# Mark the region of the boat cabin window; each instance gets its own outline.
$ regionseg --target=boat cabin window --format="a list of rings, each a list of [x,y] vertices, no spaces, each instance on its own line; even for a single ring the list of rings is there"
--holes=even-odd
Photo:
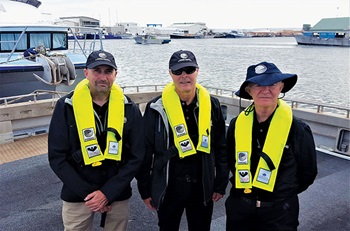
[[[0,34],[0,52],[7,52],[11,51],[15,46],[15,51],[24,51],[32,47],[36,47],[40,45],[45,46],[49,50],[68,50],[67,34],[60,32],[56,33],[50,32],[28,32],[22,35],[18,32],[7,32]]]
[[[1,44],[0,49],[2,51],[11,51],[16,44],[16,43],[18,40],[17,49],[23,51],[27,49],[27,35],[25,34],[24,33],[20,41],[18,41],[20,37],[21,34],[19,33],[2,33],[0,37]]]

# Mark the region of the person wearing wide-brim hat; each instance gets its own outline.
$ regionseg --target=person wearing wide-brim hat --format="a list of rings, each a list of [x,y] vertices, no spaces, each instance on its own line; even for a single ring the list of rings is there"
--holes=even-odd
[[[298,194],[307,189],[313,182],[317,174],[316,151],[313,136],[309,126],[294,116],[291,107],[279,97],[293,88],[297,81],[297,74],[282,73],[274,63],[263,62],[248,67],[246,79],[235,94],[241,98],[254,101],[235,118],[231,120],[227,133],[227,153],[228,163],[232,176],[230,180],[232,184],[230,194],[225,203],[227,217],[226,230],[244,230],[248,231],[277,230],[297,230],[299,209]]]

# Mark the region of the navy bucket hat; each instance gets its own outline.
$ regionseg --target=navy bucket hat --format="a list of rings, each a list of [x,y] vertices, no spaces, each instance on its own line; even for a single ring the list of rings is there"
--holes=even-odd
[[[266,62],[261,62],[261,63],[254,65],[248,67],[247,72],[246,79],[241,86],[239,90],[235,94],[240,97],[246,99],[253,99],[245,89],[248,84],[251,83],[257,84],[261,86],[269,86],[281,81],[285,83],[281,93],[285,93],[289,91],[289,90],[293,88],[297,81],[297,75],[295,74],[283,73],[279,70],[275,64]]]
[[[172,69],[170,70],[175,71],[185,67],[195,67],[197,68],[198,66],[195,55],[190,51],[186,50],[180,50],[176,52],[174,52],[169,61],[169,69]]]

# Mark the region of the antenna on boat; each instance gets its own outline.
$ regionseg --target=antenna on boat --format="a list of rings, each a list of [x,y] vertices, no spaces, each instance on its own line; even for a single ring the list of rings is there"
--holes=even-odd
[[[111,27],[112,26],[111,23],[110,13],[110,9],[108,7],[109,20],[109,26]]]

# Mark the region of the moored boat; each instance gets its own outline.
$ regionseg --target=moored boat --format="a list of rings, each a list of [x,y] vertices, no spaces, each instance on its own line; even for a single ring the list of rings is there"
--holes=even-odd
[[[170,37],[166,36],[150,34],[141,34],[143,35],[138,35],[134,37],[135,42],[138,44],[145,44],[143,45],[152,44],[167,44],[171,42],[171,41]]]
[[[182,34],[172,34],[171,33],[170,38],[175,39],[192,39],[196,38],[196,35]]]
[[[6,20],[6,15],[11,14],[11,10],[20,11],[23,6],[24,10],[29,10],[34,14],[38,8],[22,2],[16,1],[0,1],[1,5],[4,11],[0,12],[0,35],[1,39],[0,56],[0,97],[4,97],[27,94],[40,90],[51,91],[61,91],[66,92],[73,89],[78,81],[84,78],[83,70],[85,66],[87,55],[94,50],[103,50],[102,41],[95,38],[101,34],[101,30],[97,28],[82,28],[95,37],[91,40],[78,41],[77,27],[62,26],[58,26],[51,23],[38,20],[30,22],[18,22]],[[68,40],[68,34],[72,35],[75,40]]]
[[[321,20],[313,27],[309,28],[309,25],[304,25],[304,30],[302,34],[298,34],[294,36],[296,41],[299,45],[312,45],[333,46],[350,47],[350,39],[349,35],[350,31],[350,17],[341,17],[337,18],[325,18]]]
[[[248,34],[247,34],[240,30],[231,30],[230,32],[226,33],[226,36],[224,37],[229,38],[249,38],[253,36],[251,36]]]
[[[106,33],[108,34],[104,34],[103,37],[105,39],[122,39],[122,36],[120,34]]]

